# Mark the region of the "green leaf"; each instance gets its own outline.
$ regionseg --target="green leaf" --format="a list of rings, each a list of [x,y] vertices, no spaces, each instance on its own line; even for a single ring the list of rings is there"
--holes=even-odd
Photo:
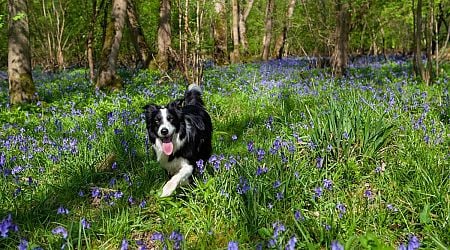
[[[421,224],[428,224],[430,221],[430,215],[429,217],[430,211],[430,205],[428,204],[426,204],[423,209],[419,216]]]
[[[17,21],[25,17],[27,15],[23,12],[19,12],[17,15],[12,18],[14,21]]]

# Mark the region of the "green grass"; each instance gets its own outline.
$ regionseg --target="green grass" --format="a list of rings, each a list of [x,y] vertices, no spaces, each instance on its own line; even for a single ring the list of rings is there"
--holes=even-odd
[[[349,77],[337,81],[317,69],[308,69],[303,60],[291,60],[206,69],[204,76],[204,98],[213,120],[214,130],[213,146],[215,155],[208,165],[209,170],[194,180],[196,184],[178,189],[173,197],[161,199],[159,195],[168,176],[155,160],[147,142],[141,107],[148,103],[164,104],[183,93],[185,86],[177,81],[158,85],[160,75],[156,72],[138,72],[124,77],[127,83],[123,92],[106,95],[92,91],[83,69],[52,76],[37,74],[35,81],[42,101],[39,105],[10,109],[4,101],[0,103],[0,157],[4,156],[4,164],[0,159],[0,223],[10,214],[17,231],[10,226],[6,237],[0,237],[0,249],[15,249],[24,238],[28,243],[28,248],[59,249],[64,244],[67,249],[119,249],[125,239],[132,250],[143,244],[149,248],[226,249],[230,241],[237,242],[240,249],[270,248],[284,249],[295,236],[297,249],[329,249],[335,240],[348,249],[394,249],[414,235],[420,240],[421,247],[431,249],[447,249],[450,244],[450,139],[448,76],[440,79],[438,84],[427,87],[411,79],[408,64],[392,62],[376,66],[367,65],[352,68]],[[7,84],[0,81],[0,100],[7,100]],[[60,225],[68,231],[67,239],[51,231]],[[56,214],[59,207],[68,208],[69,214]],[[89,229],[82,226],[82,218],[90,223]],[[156,240],[159,232],[165,239]]]

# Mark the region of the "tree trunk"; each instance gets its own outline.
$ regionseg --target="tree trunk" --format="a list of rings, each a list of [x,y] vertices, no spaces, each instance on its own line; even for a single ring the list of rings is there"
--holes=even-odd
[[[339,77],[345,74],[347,69],[348,61],[348,48],[350,28],[351,15],[350,14],[348,1],[347,3],[346,0],[338,0],[335,4],[336,10],[336,17],[335,40],[334,49],[332,57],[332,66],[334,75]]]
[[[131,36],[133,44],[135,48],[138,59],[138,68],[147,68],[150,60],[149,53],[149,49],[144,37],[142,29],[139,20],[136,9],[134,5],[133,0],[127,0],[127,8],[128,22],[131,32]]]
[[[287,38],[287,34],[290,28],[291,24],[291,20],[296,2],[296,0],[290,0],[287,11],[285,21],[283,25],[283,29],[281,33],[278,37],[275,44],[273,56],[274,58],[281,59],[283,55],[284,50]]]
[[[269,57],[270,47],[272,36],[272,26],[273,18],[274,4],[274,0],[268,0],[267,3],[265,17],[265,31],[263,39],[262,54],[262,60],[268,60]]]
[[[101,89],[106,89],[117,90],[122,88],[122,83],[120,79],[116,74],[116,67],[124,25],[127,13],[127,0],[113,0],[113,4],[112,9],[111,18],[108,24],[105,38],[102,51],[99,73],[97,79],[96,88]]]
[[[228,63],[227,35],[227,22],[226,17],[225,0],[216,0],[214,3],[215,16],[213,18],[213,25],[214,47],[214,52],[213,57],[217,65],[223,65]]]
[[[8,0],[9,21],[8,25],[8,71],[10,104],[13,105],[35,101],[37,98],[36,92],[31,73],[31,53],[29,39],[29,34],[27,0]]]
[[[414,0],[413,0],[413,4],[414,28],[414,51],[413,66],[416,77],[418,77],[423,80],[424,80],[425,72],[424,66],[422,60],[422,48],[421,44],[422,36],[422,0],[418,0],[416,8],[414,10]]]
[[[87,56],[89,68],[89,74],[91,83],[93,83],[95,78],[95,73],[94,58],[93,54],[94,54],[93,46],[94,38],[94,29],[97,18],[99,11],[104,5],[105,0],[102,0],[100,4],[100,8],[97,9],[97,0],[93,0],[93,4],[92,8],[93,12],[92,13],[91,22],[89,26],[89,30],[87,36],[87,43],[86,41],[87,47]]]
[[[240,11],[239,20],[239,35],[242,48],[245,57],[248,53],[248,41],[246,31],[246,22],[253,5],[254,1],[255,0],[248,0],[245,9],[244,9]]]
[[[230,56],[231,62],[234,63],[238,63],[240,60],[239,43],[240,45],[239,38],[239,7],[238,0],[232,0],[232,30],[233,46],[233,50]]]
[[[171,37],[171,27],[170,22],[171,18],[170,14],[171,10],[171,0],[160,0],[160,14],[158,30],[158,36],[157,40],[158,44],[158,50],[156,58],[157,69],[158,68],[161,70],[166,71],[169,69],[170,61]],[[181,36],[180,39],[181,42]]]
[[[434,0],[430,0],[429,3],[429,8],[427,24],[426,29],[426,43],[427,47],[426,51],[427,61],[426,69],[424,77],[425,82],[427,85],[431,85],[433,81],[433,72],[432,51],[433,30],[434,18]]]

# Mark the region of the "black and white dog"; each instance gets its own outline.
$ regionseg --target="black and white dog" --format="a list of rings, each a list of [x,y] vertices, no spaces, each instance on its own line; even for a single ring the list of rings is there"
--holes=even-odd
[[[212,124],[211,119],[204,106],[201,88],[197,85],[191,84],[188,88],[183,99],[178,99],[170,103],[164,107],[151,104],[145,106],[145,118],[149,139],[155,152],[157,160],[168,172],[171,178],[164,186],[162,192],[161,197],[166,197],[171,195],[179,185],[187,184],[195,169],[196,162],[200,160],[207,161],[211,155],[212,149],[211,141],[212,139]]]

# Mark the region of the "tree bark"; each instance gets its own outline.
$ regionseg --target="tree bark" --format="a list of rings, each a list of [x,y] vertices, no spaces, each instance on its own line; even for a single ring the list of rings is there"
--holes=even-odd
[[[233,46],[233,50],[230,56],[230,58],[232,63],[236,63],[240,62],[240,58],[239,43],[240,45],[239,38],[239,5],[238,0],[232,0],[232,30]]]
[[[421,43],[422,37],[422,0],[418,0],[416,8],[414,8],[414,0],[413,0],[413,4],[414,28],[414,51],[413,66],[416,77],[421,78],[419,79],[426,80],[424,79],[425,73],[425,69],[422,60],[422,47]]]
[[[228,63],[227,34],[227,22],[226,17],[225,0],[215,0],[214,5],[215,16],[213,19],[213,26],[214,48],[214,52],[213,57],[215,62],[219,65],[223,65]]]
[[[94,29],[98,14],[99,14],[100,9],[104,6],[105,0],[102,0],[98,9],[97,6],[97,0],[93,0],[92,13],[91,22],[89,26],[89,30],[87,35],[87,39],[86,43],[87,47],[87,56],[89,68],[89,75],[91,83],[93,83],[95,79],[95,74],[94,53],[93,45],[94,39]]]
[[[279,59],[281,59],[283,55],[286,42],[287,38],[287,34],[291,26],[292,21],[291,21],[294,9],[296,2],[296,0],[290,0],[289,4],[287,9],[286,18],[283,24],[283,29],[281,33],[278,37],[275,44],[273,57]]]
[[[170,23],[171,17],[170,13],[171,11],[171,0],[160,0],[160,14],[158,30],[158,39],[157,37],[158,49],[156,60],[157,68],[166,72],[169,68],[170,62],[171,36],[171,27]],[[181,41],[181,36],[180,39]]]
[[[268,0],[267,3],[266,7],[265,20],[265,31],[263,39],[262,54],[262,60],[268,60],[269,57],[270,47],[272,36],[272,28],[273,18],[274,4],[274,0]]]
[[[336,17],[335,40],[334,49],[332,57],[332,67],[334,75],[339,77],[345,74],[348,64],[348,48],[350,28],[351,15],[350,14],[348,1],[347,3],[346,0],[337,0],[335,4],[336,10]]]
[[[255,0],[248,0],[245,9],[244,9],[240,11],[239,20],[239,35],[242,48],[245,57],[248,55],[248,41],[246,31],[246,22],[253,5],[254,1]]]
[[[31,52],[29,38],[28,11],[27,0],[8,0],[8,10],[9,14],[8,31],[8,68],[9,94],[10,104],[13,105],[35,101],[37,99],[36,90],[33,82],[31,70]]]
[[[100,89],[104,89],[117,90],[122,88],[122,83],[120,79],[116,74],[116,66],[120,47],[120,43],[122,39],[122,34],[127,13],[127,0],[113,0],[113,4],[112,9],[111,18],[108,24],[105,38],[102,51],[99,73],[97,79],[96,88]]]
[[[127,0],[127,10],[128,22],[131,32],[131,38],[137,54],[138,58],[138,68],[147,68],[150,60],[149,53],[149,49],[144,37],[142,28],[141,27],[136,9],[133,0]]]

